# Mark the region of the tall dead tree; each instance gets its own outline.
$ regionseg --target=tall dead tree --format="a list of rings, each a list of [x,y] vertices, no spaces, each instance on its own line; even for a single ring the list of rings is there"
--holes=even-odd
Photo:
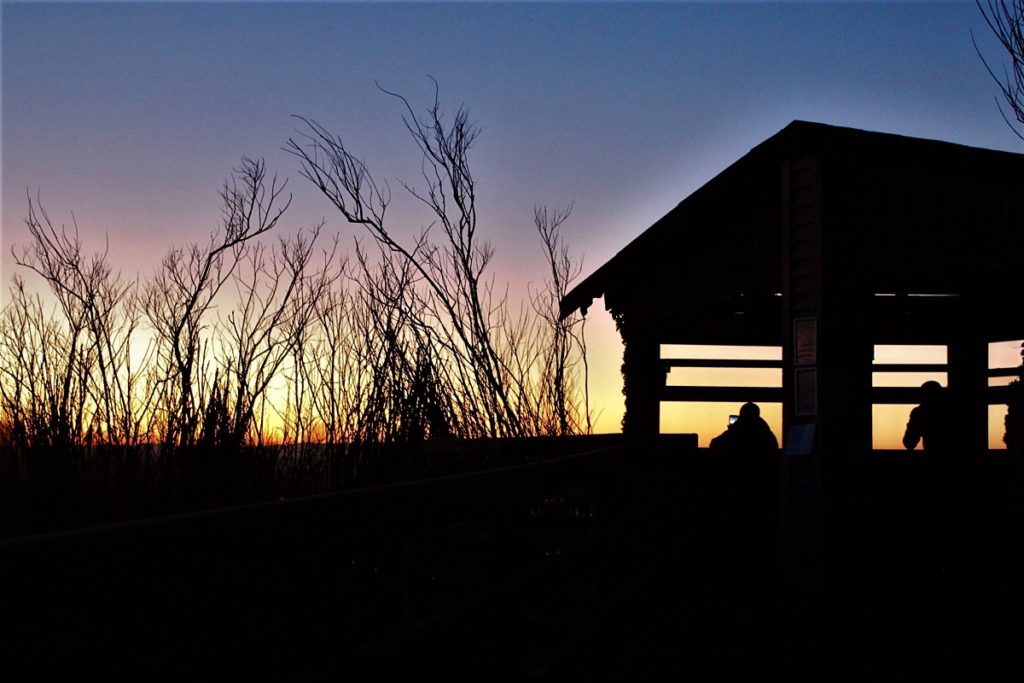
[[[540,237],[550,279],[546,279],[543,289],[531,295],[533,308],[544,324],[546,336],[543,346],[541,385],[550,394],[543,397],[539,405],[548,408],[545,432],[562,435],[575,433],[581,430],[580,417],[586,421],[585,432],[590,433],[589,399],[587,387],[585,344],[582,334],[582,320],[574,314],[564,318],[560,315],[559,302],[567,295],[570,285],[581,272],[581,264],[573,262],[560,229],[571,213],[572,205],[549,213],[546,207],[534,207],[534,223]],[[576,397],[578,388],[574,382],[574,364],[578,361],[584,366],[583,388],[584,405],[581,413]]]
[[[405,260],[429,294],[425,301],[423,327],[432,330],[460,384],[460,401],[480,423],[476,435],[517,436],[525,433],[518,403],[509,393],[511,371],[493,339],[506,307],[500,297],[496,300],[484,274],[495,252],[490,244],[481,241],[477,231],[476,184],[469,165],[469,153],[480,131],[463,106],[449,119],[442,112],[436,90],[434,101],[423,116],[417,116],[405,97],[385,91],[402,102],[406,111],[402,120],[422,156],[422,187],[403,182],[403,187],[426,208],[445,239],[437,243],[425,229],[408,246],[396,237],[384,218],[391,199],[389,186],[377,182],[367,167],[342,140],[314,121],[301,119],[306,127],[300,142],[290,138],[286,148],[301,160],[301,174],[313,183],[350,223],[364,226],[381,246]]]

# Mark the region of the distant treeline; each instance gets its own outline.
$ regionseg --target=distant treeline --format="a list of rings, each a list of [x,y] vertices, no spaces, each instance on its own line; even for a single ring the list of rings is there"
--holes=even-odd
[[[334,457],[334,486],[354,477],[357,459],[382,446],[415,444],[434,439],[574,434],[589,430],[581,320],[560,319],[558,305],[578,271],[558,230],[571,211],[535,209],[535,225],[549,276],[524,302],[512,302],[487,271],[495,250],[478,234],[474,184],[467,157],[478,132],[464,108],[446,117],[436,103],[418,118],[403,99],[408,129],[422,156],[426,189],[410,191],[428,210],[433,229],[423,231],[409,244],[401,244],[384,218],[391,194],[340,141],[313,121],[287,148],[300,162],[300,171],[349,222],[366,227],[369,238],[347,251],[319,225],[281,235],[291,197],[263,160],[244,158],[221,188],[221,219],[207,241],[171,248],[153,273],[129,279],[116,270],[105,252],[87,254],[77,228],[52,221],[39,200],[28,197],[25,240],[15,246],[16,272],[0,318],[0,474],[6,491],[33,489],[42,497],[61,496],[61,487],[110,487],[119,479],[145,489],[147,479],[227,481],[267,467],[258,447],[274,444],[272,473],[246,475],[253,479],[320,467]]]

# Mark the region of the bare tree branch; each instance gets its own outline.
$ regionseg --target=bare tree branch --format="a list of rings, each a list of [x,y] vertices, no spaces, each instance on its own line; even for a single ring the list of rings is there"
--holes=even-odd
[[[1000,112],[1007,124],[1017,137],[1024,141],[1024,0],[975,0],[987,25],[1005,51],[1004,58],[1009,57],[1010,63],[1009,68],[1003,66],[998,74],[985,56],[972,35],[972,42],[987,71],[999,87],[1003,102],[997,101]],[[1004,101],[1017,122],[1012,122],[1003,106]]]

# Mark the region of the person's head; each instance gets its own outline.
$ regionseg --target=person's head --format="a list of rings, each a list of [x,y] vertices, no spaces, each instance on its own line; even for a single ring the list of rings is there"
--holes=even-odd
[[[760,413],[759,407],[753,402],[746,403],[740,408],[739,415],[741,419],[751,419],[759,417]]]
[[[922,401],[927,401],[932,400],[941,395],[942,387],[940,383],[933,380],[925,381],[921,386]]]

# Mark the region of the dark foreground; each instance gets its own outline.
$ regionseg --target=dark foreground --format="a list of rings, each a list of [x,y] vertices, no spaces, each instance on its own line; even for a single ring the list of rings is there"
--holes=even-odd
[[[1019,678],[1024,672],[1024,472],[1018,463],[996,454],[977,455],[954,469],[936,467],[918,455],[875,454],[828,473],[820,507],[793,504],[778,462],[727,460],[665,437],[649,443],[593,442],[594,450],[549,462],[266,505],[0,543],[0,643],[3,680],[131,679],[136,680],[397,680],[428,675],[461,680],[727,680],[789,677],[840,680],[926,678]],[[818,541],[806,530],[820,527],[793,518],[816,509],[821,521]]]

